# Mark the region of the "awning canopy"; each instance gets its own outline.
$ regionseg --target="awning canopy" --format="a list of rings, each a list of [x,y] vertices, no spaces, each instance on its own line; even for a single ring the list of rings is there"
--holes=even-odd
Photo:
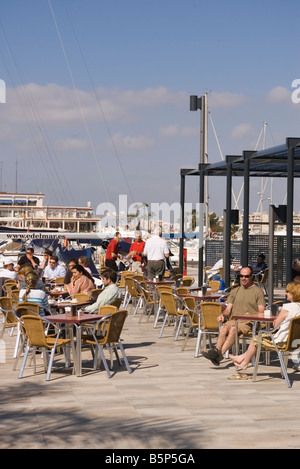
[[[184,215],[185,181],[186,176],[200,176],[200,186],[199,191],[200,197],[199,202],[204,204],[204,180],[205,176],[224,176],[227,180],[225,201],[227,214],[231,213],[232,181],[233,177],[244,177],[244,196],[243,239],[243,250],[242,254],[243,266],[248,263],[249,206],[250,180],[251,177],[262,177],[287,178],[287,217],[286,221],[287,231],[287,248],[286,257],[287,265],[290,266],[290,272],[287,276],[287,281],[291,280],[292,258],[292,244],[293,222],[294,196],[294,179],[300,177],[300,138],[286,138],[285,144],[258,151],[243,151],[242,155],[227,155],[224,161],[212,164],[199,164],[197,169],[181,169],[181,233],[184,233]],[[225,282],[228,287],[230,277],[230,216],[226,217],[224,259]],[[198,271],[199,285],[203,283],[203,246],[201,247],[199,242],[199,262]],[[182,269],[183,249],[183,236],[180,241],[180,269]],[[271,268],[270,277],[271,283],[273,281]]]

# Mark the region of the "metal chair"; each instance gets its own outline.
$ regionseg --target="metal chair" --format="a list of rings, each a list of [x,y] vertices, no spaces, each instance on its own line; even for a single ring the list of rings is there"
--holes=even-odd
[[[7,279],[4,284],[3,287],[8,297],[9,295],[10,297],[10,293],[12,289],[17,288],[17,281],[12,279]]]
[[[209,288],[211,288],[212,292],[216,292],[220,289],[221,285],[221,282],[217,280],[210,280],[209,283]]]
[[[182,277],[182,278],[180,282],[180,286],[187,286],[187,287],[192,285],[195,281],[194,277],[189,276],[186,276]]]
[[[179,295],[188,295],[189,293],[189,291],[188,287],[180,287],[176,288],[176,294]]]
[[[64,277],[59,277],[55,278],[55,284],[63,284],[64,282]]]
[[[159,285],[155,287],[154,296],[156,302],[156,296],[158,296],[157,300],[158,302],[158,308],[156,312],[154,323],[154,329],[155,327],[156,329],[159,318],[159,317],[161,314],[165,315],[165,310],[162,304],[160,294],[163,292],[168,292],[172,294],[173,293],[173,289],[172,286],[169,286]]]
[[[26,333],[25,329],[21,320],[22,316],[35,314],[39,316],[40,314],[40,309],[39,305],[35,303],[25,302],[21,302],[14,305],[14,312],[15,318],[18,323],[18,330],[15,345],[13,357],[16,360],[12,369],[15,370],[17,366],[19,358],[24,348],[26,340]],[[48,335],[48,329],[47,332]]]
[[[139,305],[139,300],[141,296],[141,294],[138,290],[136,284],[136,283],[132,276],[126,276],[125,279],[126,291],[123,305],[125,310],[126,309],[127,309],[131,300],[132,304],[133,303],[135,302],[135,306],[134,310],[133,315],[135,315],[138,307]]]
[[[198,358],[200,345],[203,338],[206,346],[206,337],[208,336],[209,342],[211,339],[211,335],[219,335],[219,323],[217,319],[222,312],[223,308],[221,303],[215,302],[202,302],[200,305],[201,310],[200,311],[200,327],[198,327],[198,333],[196,347],[194,356]]]
[[[143,282],[138,285],[138,288],[141,294],[140,303],[140,305],[144,307],[143,308],[140,318],[139,323],[141,323],[143,315],[148,314],[148,321],[149,321],[151,314],[155,312],[154,311],[155,307],[159,300],[154,297],[154,293],[149,290],[144,282]]]
[[[181,326],[182,326],[184,315],[185,317],[185,311],[186,309],[182,300],[175,294],[164,291],[160,293],[162,307],[165,309],[165,315],[164,319],[159,336],[160,339],[161,337],[168,319],[173,319],[175,323],[175,340],[177,340]]]
[[[14,328],[18,326],[18,322],[14,315],[12,298],[7,297],[0,297],[0,309],[2,313],[3,317],[3,323],[0,338],[2,338],[6,329],[10,329],[10,336],[12,336]]]
[[[268,278],[269,268],[264,269],[266,270],[254,274],[254,283],[261,287],[263,287],[266,294],[267,295],[268,293],[267,288],[267,284]]]
[[[72,295],[72,299],[77,299],[79,303],[80,302],[86,302],[91,300],[91,296],[89,294],[85,293],[77,293]]]
[[[113,313],[98,321],[97,326],[101,331],[101,335],[97,336],[93,327],[90,328],[90,335],[83,337],[84,343],[94,345],[96,351],[98,350],[109,378],[111,378],[111,374],[104,353],[104,347],[108,347],[110,352],[111,368],[113,367],[112,355],[113,350],[120,365],[121,364],[119,358],[117,350],[120,349],[128,372],[131,373],[132,371],[130,367],[120,338],[125,321],[128,314],[126,310],[121,310],[113,312]],[[94,355],[94,369],[97,369],[97,352]]]
[[[285,378],[285,381],[288,388],[292,387],[288,376],[287,369],[287,363],[289,354],[293,352],[299,348],[300,344],[300,317],[295,317],[290,320],[288,337],[286,343],[282,344],[276,344],[274,338],[273,333],[277,331],[278,326],[270,331],[268,333],[271,339],[270,343],[263,342],[263,331],[259,331],[258,335],[257,344],[257,349],[253,375],[253,381],[256,381],[259,362],[261,350],[274,351],[277,353],[279,359],[283,377]],[[283,321],[282,324],[287,321]]]
[[[118,298],[114,300],[110,303],[110,306],[113,306],[117,308],[118,309],[119,309],[123,301],[123,299],[122,298]]]
[[[66,347],[67,345],[71,345],[73,354],[75,357],[75,348],[71,339],[67,339],[59,338],[62,329],[58,329],[57,335],[54,337],[48,337],[45,332],[45,323],[50,322],[45,319],[37,315],[24,315],[21,319],[26,332],[27,342],[25,348],[24,356],[20,371],[18,378],[22,379],[29,352],[32,351],[34,358],[36,350],[39,349],[43,351],[43,355],[45,370],[47,372],[46,381],[49,381],[50,379],[55,353],[58,347]],[[36,371],[35,359],[34,360],[34,374]],[[49,351],[51,351],[49,361],[47,359]]]
[[[98,288],[96,289],[92,289],[91,292],[91,296],[94,301],[96,301],[99,295],[103,290],[103,288]]]

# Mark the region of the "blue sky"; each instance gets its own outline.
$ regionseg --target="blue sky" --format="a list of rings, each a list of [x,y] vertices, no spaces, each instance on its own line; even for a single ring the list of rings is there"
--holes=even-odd
[[[0,105],[2,190],[14,191],[17,183],[18,192],[44,192],[48,204],[74,204],[84,207],[89,200],[94,207],[105,201],[117,204],[119,194],[128,194],[128,202],[179,202],[180,167],[197,167],[199,160],[199,136],[200,112],[189,112],[189,95],[207,93],[209,112],[208,160],[215,163],[227,154],[240,154],[244,150],[254,149],[262,130],[263,122],[267,122],[267,147],[284,143],[286,137],[299,137],[300,104],[291,103],[292,81],[300,77],[299,44],[300,5],[296,0],[241,1],[163,0],[81,0],[2,0],[0,20],[0,78],[6,80],[7,102]],[[225,181],[219,177],[210,181],[210,209],[221,215],[224,207]],[[275,181],[272,195],[274,204],[284,203],[285,183]],[[187,183],[187,202],[198,202],[198,182],[192,178]],[[253,180],[251,184],[252,210],[257,210],[261,181]],[[234,193],[239,194],[242,181],[236,180]],[[270,198],[270,189],[266,180],[265,198]],[[297,180],[295,196],[300,200]]]

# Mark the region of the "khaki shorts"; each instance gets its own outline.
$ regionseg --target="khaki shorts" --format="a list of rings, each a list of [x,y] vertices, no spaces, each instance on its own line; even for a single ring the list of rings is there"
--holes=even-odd
[[[249,334],[249,332],[252,332],[253,324],[253,322],[244,320],[238,320],[238,333],[239,335],[243,334],[244,335]],[[229,320],[223,324],[230,329],[231,327],[235,327],[236,320]]]

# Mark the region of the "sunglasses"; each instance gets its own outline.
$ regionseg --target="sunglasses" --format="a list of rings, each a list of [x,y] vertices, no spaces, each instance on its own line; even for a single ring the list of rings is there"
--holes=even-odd
[[[240,275],[240,278],[248,278],[251,276],[249,275]]]

